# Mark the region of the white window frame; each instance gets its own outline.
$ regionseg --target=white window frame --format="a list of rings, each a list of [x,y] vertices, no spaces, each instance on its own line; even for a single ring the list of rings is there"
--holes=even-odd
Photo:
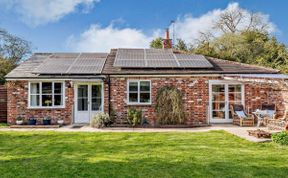
[[[151,105],[152,103],[152,85],[151,80],[127,80],[127,105]],[[150,84],[150,90],[149,95],[150,93],[150,99],[149,97],[150,102],[144,103],[146,102],[140,102],[140,82],[149,82]],[[138,97],[137,96],[138,100],[137,102],[130,102],[129,97],[130,89],[129,91],[130,82],[134,82],[138,84],[138,89],[137,93]]]
[[[65,108],[65,82],[62,81],[29,81],[28,88],[28,109],[54,109]],[[46,83],[52,83],[52,106],[42,106],[42,84],[43,82]],[[33,84],[34,83],[39,83],[39,94],[38,93],[39,97],[39,106],[31,106],[31,89],[31,84]],[[62,105],[56,106],[54,106],[54,84],[56,83],[61,83],[62,85],[62,101]],[[36,95],[36,94],[35,94],[32,94],[32,95]]]

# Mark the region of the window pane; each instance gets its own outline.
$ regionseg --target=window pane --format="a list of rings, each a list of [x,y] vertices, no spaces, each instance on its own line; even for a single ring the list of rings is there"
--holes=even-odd
[[[40,88],[40,87],[39,83],[31,83],[30,86],[30,93],[33,94],[39,94]]]
[[[48,106],[52,106],[52,95],[42,95],[42,106],[45,106],[43,107]]]
[[[101,110],[101,98],[92,98],[92,110],[95,111]]]
[[[42,85],[42,93],[45,94],[52,94],[52,83],[50,82],[43,82]]]
[[[54,94],[61,94],[62,92],[62,83],[54,83]]]
[[[212,117],[216,119],[225,119],[225,112],[223,111],[213,111],[212,113]]]
[[[212,109],[215,110],[220,110],[224,111],[225,109],[225,103],[223,102],[215,102],[213,103],[212,104]]]
[[[35,107],[36,106],[40,106],[40,99],[39,95],[31,95],[30,98],[30,106]]]
[[[213,96],[212,100],[215,101],[219,102],[224,101],[225,101],[225,93],[214,93],[212,94]]]
[[[225,88],[225,85],[212,85],[212,91],[215,92],[224,92]]]
[[[78,98],[78,111],[88,111],[88,98]]]
[[[101,85],[92,85],[92,97],[101,97],[101,87],[102,89]]]
[[[79,85],[78,88],[78,97],[88,97],[88,85]]]
[[[229,92],[241,92],[241,85],[229,85]]]
[[[62,100],[62,95],[54,95],[54,106],[62,106],[63,105]]]
[[[140,102],[143,103],[150,103],[150,93],[140,93]]]
[[[129,102],[138,102],[138,93],[129,93]]]
[[[140,84],[140,91],[150,91],[150,82],[148,81],[141,81]]]
[[[138,89],[138,82],[129,82],[129,91],[136,91],[137,93]]]

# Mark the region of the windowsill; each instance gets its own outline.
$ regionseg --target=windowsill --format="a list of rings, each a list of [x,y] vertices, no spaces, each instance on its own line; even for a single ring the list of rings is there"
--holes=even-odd
[[[44,109],[42,110],[46,109],[48,110],[51,109],[65,109],[65,106],[61,106],[57,107],[27,107],[27,109]]]
[[[151,103],[127,103],[128,106],[150,106],[153,104]]]

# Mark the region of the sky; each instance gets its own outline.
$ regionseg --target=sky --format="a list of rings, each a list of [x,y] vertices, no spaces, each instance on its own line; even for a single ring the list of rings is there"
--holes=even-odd
[[[130,47],[137,48],[142,48],[149,47],[149,42],[155,38],[164,36],[164,30],[168,27],[172,30],[170,24],[171,20],[175,20],[174,30],[175,38],[182,38],[188,43],[194,43],[199,36],[200,32],[208,31],[212,28],[212,24],[224,10],[235,9],[240,8],[247,12],[259,13],[269,25],[269,32],[282,42],[288,45],[288,13],[287,9],[288,5],[288,0],[240,0],[236,1],[222,0],[114,0],[0,0],[0,28],[5,28],[8,32],[31,42],[33,52],[108,52],[112,48]]]

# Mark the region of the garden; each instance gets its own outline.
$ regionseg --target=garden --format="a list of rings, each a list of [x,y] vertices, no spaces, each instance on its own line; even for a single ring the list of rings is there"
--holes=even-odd
[[[252,143],[232,135],[223,131],[216,131],[192,133],[112,133],[50,132],[46,131],[22,132],[0,131],[0,167],[1,177],[102,177],[286,177],[288,168],[287,162],[288,156],[288,147],[273,143]]]

